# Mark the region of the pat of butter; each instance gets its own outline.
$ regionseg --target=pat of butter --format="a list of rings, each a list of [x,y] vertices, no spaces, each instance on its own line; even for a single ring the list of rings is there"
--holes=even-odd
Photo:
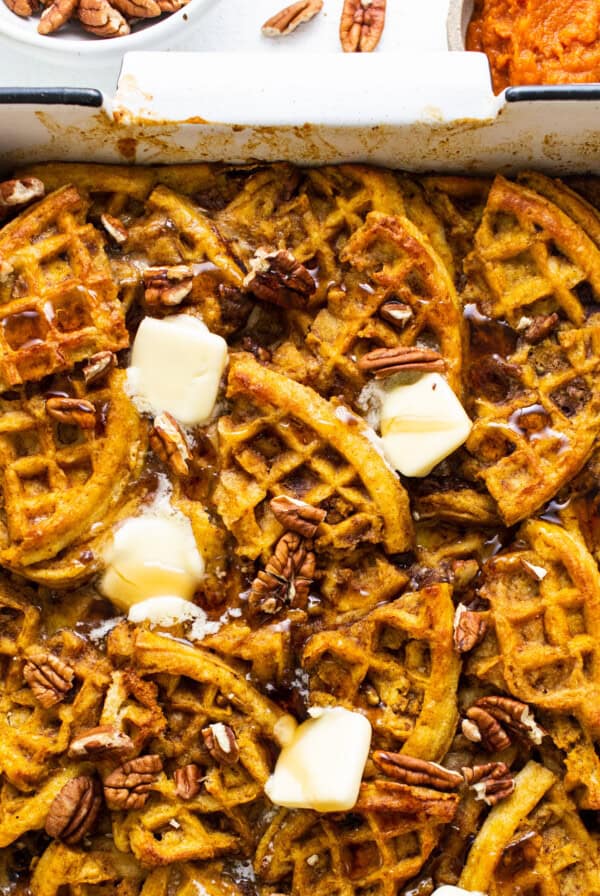
[[[146,621],[154,625],[159,625],[167,626],[192,620],[204,615],[202,609],[192,602],[179,597],[169,596],[156,596],[137,602],[131,606],[128,616],[129,621],[136,623]]]
[[[223,338],[210,332],[203,322],[188,315],[174,315],[161,320],[147,317],[141,322],[133,344],[130,366],[127,371],[128,389],[140,410],[154,414],[169,412],[181,423],[190,425],[206,423],[214,410],[220,381],[227,362],[227,344]]]
[[[363,715],[339,707],[321,709],[316,707],[308,711],[312,717],[297,727],[289,741],[284,745],[274,770],[265,787],[265,792],[273,803],[290,808],[305,808],[323,812],[343,811],[351,809],[356,803],[371,741],[371,725]]]
[[[444,378],[436,373],[426,373],[415,378],[411,377],[405,382],[395,383],[382,389],[381,424],[381,433],[385,454],[392,465],[402,474],[411,477],[423,477],[429,474],[433,468],[465,442],[469,435],[472,425],[460,402]]]
[[[153,597],[173,596],[188,601],[193,595],[204,574],[204,563],[196,545],[190,522],[185,516],[173,509],[171,515],[159,510],[126,521],[114,534],[112,543],[105,553],[107,568],[100,584],[100,589],[119,609],[128,610],[132,605]]]
[[[458,886],[444,885],[435,890],[432,894],[432,896],[486,896],[479,891],[468,891]]]

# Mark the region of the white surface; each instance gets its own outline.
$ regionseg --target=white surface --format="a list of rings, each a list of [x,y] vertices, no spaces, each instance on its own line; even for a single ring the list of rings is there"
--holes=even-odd
[[[265,52],[274,57],[281,53],[292,52],[341,53],[337,29],[343,0],[326,0],[322,13],[311,22],[301,27],[293,34],[279,39],[263,37],[260,32],[261,24],[271,15],[287,4],[285,0],[209,0],[208,7],[195,15],[190,15],[185,36],[175,39],[171,35],[159,49],[176,50]],[[77,64],[53,58],[41,58],[35,49],[23,47],[2,37],[0,41],[0,86],[65,86],[98,87],[110,93],[114,93],[119,71],[118,61],[103,63],[88,54]],[[388,54],[400,51],[445,50],[448,0],[421,0],[415,3],[392,0],[388,5],[386,27],[377,52]],[[160,75],[165,76],[165,69],[161,66]]]

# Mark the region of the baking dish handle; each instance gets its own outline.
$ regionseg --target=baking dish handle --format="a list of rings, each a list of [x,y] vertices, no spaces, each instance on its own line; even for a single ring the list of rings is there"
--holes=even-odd
[[[563,85],[519,86],[506,88],[505,97],[507,103],[541,101],[567,101],[600,100],[600,83],[593,83],[589,84]]]
[[[8,87],[1,87],[0,92],[0,104],[7,105],[53,105],[78,106],[100,108],[103,104],[103,96],[100,90],[92,88],[50,87],[46,88]]]

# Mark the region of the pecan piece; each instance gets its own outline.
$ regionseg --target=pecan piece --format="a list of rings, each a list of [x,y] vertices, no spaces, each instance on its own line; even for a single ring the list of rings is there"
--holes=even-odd
[[[471,610],[464,604],[460,603],[457,607],[454,619],[454,624],[453,637],[455,649],[460,653],[467,653],[479,644],[483,639],[487,630],[487,621],[486,617],[483,613]]]
[[[432,372],[445,370],[445,363],[442,357],[437,351],[417,347],[399,346],[395,348],[384,348],[376,349],[364,355],[359,361],[358,365],[361,370],[374,373],[376,379],[381,379],[399,372],[410,371],[417,371]]]
[[[5,0],[6,6],[15,14],[22,17],[29,17],[39,10],[39,3],[35,0]],[[1,210],[0,212],[0,218],[1,216]]]
[[[33,177],[8,180],[0,183],[0,216],[3,210],[26,205],[34,200],[42,198],[45,194],[45,188],[43,182],[37,178]],[[30,15],[32,12],[24,13],[17,12],[18,15]],[[17,3],[14,8],[10,7],[16,13],[16,6],[21,5]]]
[[[309,21],[317,15],[321,10],[323,6],[323,0],[300,0],[283,9],[268,19],[263,25],[261,30],[265,36],[274,37],[283,36],[292,33],[300,25]]]
[[[83,429],[93,429],[96,424],[96,411],[95,407],[91,402],[84,399],[73,398],[58,396],[51,396],[46,399],[46,409],[49,416],[61,423],[79,427]]]
[[[174,774],[175,790],[177,795],[182,799],[187,801],[195,798],[200,792],[203,779],[200,767],[194,763],[191,763],[175,770]]]
[[[409,305],[404,303],[397,299],[388,299],[383,303],[379,309],[379,315],[382,319],[396,327],[402,330],[413,316],[413,312]]]
[[[517,734],[530,740],[537,745],[541,744],[545,733],[543,729],[538,725],[528,705],[520,701],[511,698],[499,696],[490,696],[476,700],[475,707],[482,709],[507,728]]]
[[[98,726],[81,733],[72,740],[68,749],[68,755],[72,758],[83,758],[98,759],[123,757],[129,753],[133,752],[134,746],[133,742],[127,734],[111,726]]]
[[[131,19],[133,18],[137,19],[157,17],[161,14],[162,10],[157,0],[113,0],[113,5],[124,15]]]
[[[94,385],[101,381],[116,365],[116,357],[113,352],[107,350],[99,352],[90,357],[83,369],[83,374],[85,385]]]
[[[253,582],[249,601],[252,608],[268,614],[274,614],[286,606],[298,607],[302,608],[306,606],[312,581],[314,577],[316,563],[312,545],[296,533],[288,532],[278,541],[273,555],[267,564],[264,571],[260,571]]]
[[[159,755],[152,754],[137,757],[125,763],[110,773],[104,781],[104,793],[108,807],[112,810],[133,810],[143,808],[148,798],[149,793],[162,770],[162,761]]]
[[[118,245],[122,245],[127,241],[128,235],[127,229],[120,219],[107,213],[103,213],[100,218],[102,224],[104,228],[113,241]]]
[[[525,340],[531,344],[537,344],[549,335],[555,328],[559,321],[559,315],[555,312],[548,315],[541,315],[534,318],[528,325],[524,331],[523,335]]]
[[[186,265],[177,265],[173,266],[159,266],[147,268],[142,275],[145,287],[145,300],[148,305],[153,306],[160,305],[170,307],[178,306],[192,291],[193,281],[193,273],[192,268]]]
[[[344,0],[339,32],[343,52],[372,52],[378,44],[385,25],[386,0]]]
[[[125,35],[130,33],[130,28],[127,22],[120,12],[116,9],[106,0],[79,0],[77,11],[80,22],[85,30],[99,37],[111,38]]]
[[[470,740],[474,742],[481,742],[482,746],[490,752],[499,752],[509,747],[511,743],[510,737],[494,716],[479,706],[473,706],[467,712],[467,719],[462,722],[462,733]]]
[[[316,507],[297,499],[282,495],[271,500],[270,507],[277,520],[283,525],[285,529],[297,533],[302,536],[309,539],[314,537],[318,527],[325,519],[327,514],[326,510]]]
[[[201,731],[205,746],[212,757],[219,762],[231,765],[235,764],[239,758],[239,750],[235,734],[231,727],[220,723],[212,723]]]
[[[42,13],[38,27],[38,33],[46,35],[55,32],[70,20],[77,4],[78,0],[56,0],[46,7]]]
[[[284,307],[294,304],[304,305],[306,301],[316,291],[316,283],[307,268],[296,260],[292,253],[288,250],[271,251],[264,248],[258,248],[250,262],[250,271],[246,276],[243,283],[244,288],[258,299]]]
[[[443,791],[453,791],[463,783],[463,777],[457,772],[445,768],[437,763],[418,759],[404,754],[381,751],[375,751],[372,758],[376,766],[389,776],[410,786],[422,786]]]
[[[66,783],[50,805],[45,824],[45,830],[49,837],[62,840],[69,845],[74,845],[78,843],[91,831],[94,826],[102,804],[101,788],[97,779],[84,775],[72,779]]]
[[[515,781],[507,765],[501,762],[492,762],[471,767],[465,767],[461,769],[465,782],[476,792],[476,799],[484,802],[491,807],[501,800],[511,795],[515,788]]]
[[[171,467],[174,473],[181,477],[189,476],[189,465],[191,454],[184,432],[171,414],[165,412],[155,418],[153,427],[149,436],[149,441],[151,449],[164,464]]]
[[[29,655],[23,670],[23,675],[38,702],[46,709],[58,704],[70,690],[73,684],[74,672],[72,668],[52,653],[40,651]]]
[[[437,821],[450,822],[456,813],[459,800],[458,795],[429,788],[411,786],[399,781],[377,780],[373,782],[363,782],[360,788],[358,800],[355,807],[356,811],[361,811],[415,815],[423,817],[432,817]]]

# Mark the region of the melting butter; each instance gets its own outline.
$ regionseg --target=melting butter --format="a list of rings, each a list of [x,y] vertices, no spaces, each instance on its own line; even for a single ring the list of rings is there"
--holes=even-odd
[[[130,366],[127,371],[128,390],[140,410],[154,415],[168,411],[184,425],[205,424],[213,413],[221,378],[227,362],[227,344],[223,338],[210,332],[203,322],[194,317],[182,314],[170,316],[161,320],[147,317],[142,320],[133,343]]]
[[[432,896],[485,896],[487,895],[482,893],[479,891],[468,891],[458,886],[444,885],[435,890],[432,894]]]
[[[292,731],[287,731],[275,769],[264,789],[273,803],[290,808],[305,808],[323,812],[345,811],[351,809],[356,803],[371,741],[371,725],[364,716],[341,707],[315,708],[309,710],[310,718]]]
[[[385,453],[390,463],[403,475],[414,477],[425,477],[437,465],[465,442],[472,428],[471,422],[458,399],[444,378],[436,373],[426,373],[415,377],[409,377],[400,381],[396,379],[384,385],[381,394],[381,435]]]

